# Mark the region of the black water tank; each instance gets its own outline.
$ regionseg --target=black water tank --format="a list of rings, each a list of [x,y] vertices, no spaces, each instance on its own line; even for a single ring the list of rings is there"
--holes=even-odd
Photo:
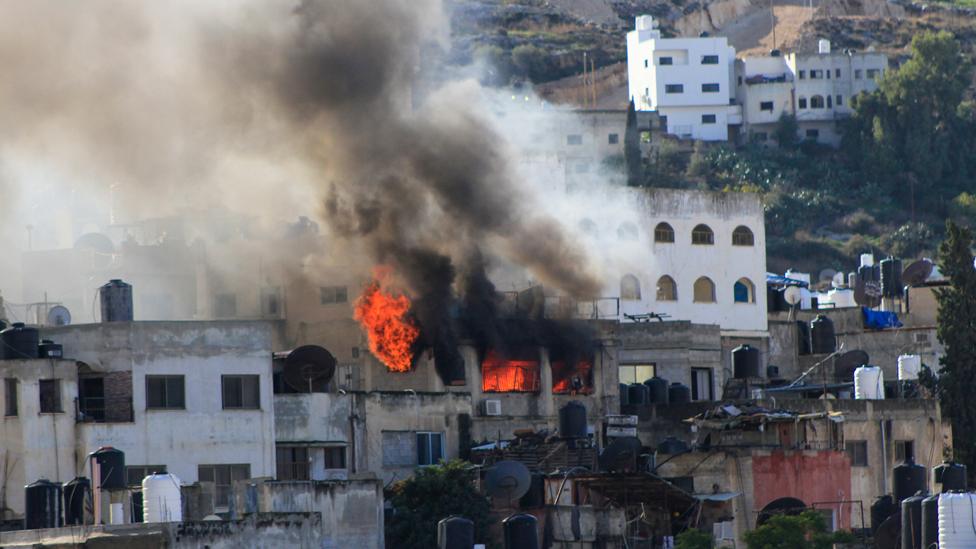
[[[938,505],[939,495],[935,494],[923,500],[921,504],[921,542],[919,546],[923,548],[938,547]]]
[[[133,320],[133,309],[132,286],[119,279],[113,279],[99,288],[101,311],[101,318],[102,322],[125,322]]]
[[[809,324],[803,321],[797,321],[797,350],[799,355],[807,355],[811,354],[811,345],[810,328]]]
[[[691,402],[691,389],[687,386],[677,382],[673,382],[669,388],[669,400],[671,404],[682,404]]]
[[[687,452],[689,448],[688,444],[683,441],[672,436],[669,436],[657,445],[657,452],[665,454],[678,454]]]
[[[757,378],[761,376],[760,371],[760,354],[758,349],[754,348],[747,344],[736,347],[732,351],[733,375],[735,379],[753,378]]]
[[[647,405],[649,400],[649,390],[647,386],[641,383],[634,383],[629,386],[629,405]]]
[[[61,344],[57,344],[50,340],[41,340],[41,341],[38,347],[38,356],[41,358],[63,358],[63,347]]]
[[[64,510],[64,521],[67,526],[84,524],[85,516],[85,508],[90,490],[90,481],[84,477],[78,477],[66,483],[63,488]]]
[[[967,469],[965,465],[954,463],[946,462],[934,468],[934,472],[935,482],[941,484],[943,493],[951,491],[967,491]]]
[[[94,459],[100,466],[101,489],[110,490],[118,490],[127,488],[125,470],[125,456],[123,451],[110,447],[101,447],[90,455],[90,459]]]
[[[621,383],[619,384],[620,402],[621,406],[625,406],[630,404],[629,395],[629,389],[627,384]]]
[[[827,317],[823,315],[816,315],[818,316],[810,322],[811,342],[811,350],[813,354],[828,354],[833,353],[836,349],[836,340],[833,322]]]
[[[668,384],[667,380],[655,376],[643,382],[649,389],[649,398],[648,402],[651,404],[666,405],[669,403],[668,392]]]
[[[2,351],[4,359],[38,359],[39,333],[38,329],[18,322],[0,332],[0,348]]]
[[[880,268],[876,265],[871,266],[862,266],[858,268],[857,273],[858,282],[880,282]]]
[[[921,549],[921,528],[922,516],[921,505],[926,496],[923,495],[914,495],[901,502],[901,510],[902,538],[901,549]]]
[[[870,510],[871,524],[871,531],[873,535],[883,522],[899,511],[898,508],[891,495],[883,495],[876,500],[871,506]]]
[[[439,521],[437,529],[437,544],[438,549],[469,549],[473,547],[474,543],[474,523],[469,519],[459,516],[450,516]]]
[[[587,426],[586,407],[578,401],[571,401],[559,410],[559,433],[561,438],[573,438],[578,439],[587,437]]]
[[[530,509],[545,507],[545,478],[543,474],[539,473],[533,473],[531,477],[529,490],[520,498],[519,506],[524,509]]]
[[[56,528],[62,526],[61,485],[45,479],[41,479],[25,487],[25,529]]]
[[[920,491],[926,490],[926,482],[927,472],[924,466],[916,464],[912,457],[907,457],[905,462],[895,467],[893,471],[893,495],[896,502],[900,502]]]
[[[502,521],[503,529],[504,545],[505,549],[538,549],[539,547],[537,528],[537,520],[533,515],[525,514],[513,514]]]
[[[880,278],[882,293],[884,297],[899,297],[903,294],[902,271],[902,263],[900,259],[888,258],[880,261],[881,274]]]

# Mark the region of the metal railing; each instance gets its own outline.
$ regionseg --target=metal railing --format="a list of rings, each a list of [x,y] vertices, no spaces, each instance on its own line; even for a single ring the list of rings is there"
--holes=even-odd
[[[75,414],[77,422],[94,423],[134,422],[132,397],[80,397],[75,399]]]

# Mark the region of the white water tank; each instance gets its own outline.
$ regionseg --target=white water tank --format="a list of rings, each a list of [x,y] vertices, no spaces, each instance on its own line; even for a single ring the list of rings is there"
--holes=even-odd
[[[874,255],[870,253],[860,254],[860,266],[874,266]]]
[[[657,28],[658,24],[654,17],[650,15],[641,15],[636,17],[635,24],[636,30],[640,31],[645,30],[652,30]]]
[[[825,39],[819,39],[818,44],[818,50],[819,54],[831,54],[831,44],[829,40]]]
[[[862,366],[855,369],[854,376],[854,387],[855,399],[884,399],[884,392],[883,373],[880,367],[872,366]]]
[[[976,547],[976,502],[976,494],[968,493],[944,493],[939,495],[938,508],[938,537],[940,549],[968,549]]]
[[[918,355],[902,355],[898,357],[898,380],[901,381],[917,380],[922,367],[921,357]]]
[[[835,308],[855,307],[856,303],[854,299],[854,292],[849,289],[836,289],[828,291],[827,295],[827,303],[833,303]]]
[[[172,474],[164,473],[150,475],[144,478],[142,482],[143,506],[143,522],[147,523],[170,522],[182,522],[182,508],[180,484],[180,479]]]

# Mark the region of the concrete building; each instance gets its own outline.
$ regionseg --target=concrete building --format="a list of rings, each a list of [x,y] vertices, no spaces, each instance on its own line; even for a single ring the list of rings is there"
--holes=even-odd
[[[657,111],[669,134],[706,141],[726,141],[737,132],[734,128],[742,123],[741,108],[734,102],[736,90],[731,86],[735,52],[725,37],[675,38],[663,38],[652,15],[644,15],[636,18],[636,28],[627,34],[629,94],[637,109]]]

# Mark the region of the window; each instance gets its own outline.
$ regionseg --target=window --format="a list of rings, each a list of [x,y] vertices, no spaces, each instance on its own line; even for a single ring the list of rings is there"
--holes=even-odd
[[[866,73],[867,78],[872,79],[877,78],[879,74],[880,71],[877,69],[868,69],[867,68]]]
[[[660,127],[661,129],[666,131],[668,127],[668,119],[666,115],[663,115],[659,116]],[[650,134],[648,131],[648,140],[645,142],[650,142]]]
[[[823,109],[825,104],[823,96],[815,95],[810,100],[810,104],[811,108],[816,109]]]
[[[638,240],[638,228],[634,223],[628,222],[624,222],[618,227],[617,231],[618,239],[626,241],[634,241]]]
[[[443,457],[442,433],[424,432],[419,432],[416,434],[417,444],[417,465],[424,466],[431,465],[435,465],[440,462]]]
[[[741,76],[740,75],[737,79],[737,84],[738,86],[742,86],[743,81]]]
[[[697,303],[714,303],[716,300],[714,283],[708,277],[701,277],[695,281],[693,291],[693,301]]]
[[[661,66],[669,65],[673,65],[673,61],[672,57],[668,56],[663,56],[658,58],[658,65]]]
[[[719,64],[719,55],[703,55],[702,58],[701,64],[706,65],[715,65]]]
[[[676,283],[673,278],[667,275],[663,275],[658,280],[656,290],[656,301],[677,301],[677,290]]]
[[[810,78],[813,79],[822,79],[823,77],[823,71],[821,70],[810,70]]]
[[[895,440],[895,463],[902,463],[908,457],[914,458],[914,440]]]
[[[270,316],[274,317],[281,315],[281,310],[280,287],[267,287],[261,289],[261,311],[263,316]]]
[[[541,386],[540,377],[540,364],[537,349],[529,347],[510,351],[506,356],[489,350],[482,361],[482,391],[487,392],[538,392]]]
[[[734,303],[755,303],[755,285],[747,278],[742,278],[735,282],[733,289]]]
[[[735,246],[754,246],[754,236],[751,230],[745,226],[737,226],[732,233],[732,244]]]
[[[701,85],[701,91],[707,93],[715,93],[720,91],[720,85],[717,83],[706,83]]]
[[[628,274],[623,276],[620,283],[620,296],[622,300],[641,300],[640,282],[633,274]]]
[[[804,97],[800,97],[798,100],[798,108],[801,109],[806,109],[807,107],[807,99]]]
[[[593,356],[566,356],[554,352],[550,358],[550,367],[552,375],[552,394],[591,394],[593,390],[593,380],[592,371],[594,360]]]
[[[59,413],[63,412],[61,401],[60,380],[56,379],[39,380],[40,404],[40,413]]]
[[[835,78],[840,78],[841,76],[841,69],[837,68],[839,69],[835,69]]]
[[[608,144],[614,145],[619,143],[619,134],[615,133],[611,133],[609,134],[608,135]]]
[[[842,95],[836,95],[835,102],[836,105],[838,106],[842,106],[843,104]]]
[[[832,96],[829,96],[829,94],[826,98],[826,102],[827,108],[832,108]]]
[[[222,382],[222,400],[224,409],[260,409],[259,375],[224,375],[221,376]]]
[[[644,67],[647,68],[649,67],[649,62],[646,58],[644,61]]]
[[[346,448],[342,446],[323,447],[324,455],[324,469],[346,469]]]
[[[825,73],[826,79],[831,79],[831,72],[828,68]]]
[[[771,101],[763,101],[765,102],[760,102],[760,111],[767,111],[772,112],[774,109],[774,103]]]
[[[185,408],[185,386],[184,375],[161,376],[146,376],[146,407],[150,409],[181,409]]]
[[[18,416],[18,380],[11,378],[5,378],[5,416]]]
[[[819,130],[817,129],[807,129],[805,132],[805,136],[810,139],[816,140],[819,136]]]
[[[162,474],[167,473],[167,467],[164,465],[136,465],[132,466],[126,466],[126,483],[130,486],[141,486],[142,482],[144,478],[153,474]]]
[[[683,93],[683,84],[665,84],[665,93],[672,94],[676,94]]]
[[[234,481],[250,479],[250,464],[220,464],[218,465],[198,465],[198,480],[201,482],[210,482],[215,484],[215,492],[214,507],[228,507]]]
[[[655,227],[654,238],[655,242],[664,243],[673,243],[675,240],[674,230],[668,223],[662,222]]]
[[[693,401],[709,401],[714,400],[713,391],[713,373],[711,368],[691,368],[691,388]]]
[[[855,79],[861,79],[862,77],[862,70],[860,69],[855,69],[854,74]]]
[[[237,309],[236,294],[217,294],[214,299],[214,316],[217,318],[232,318],[237,316]]]
[[[852,467],[868,467],[867,441],[861,440],[848,440],[845,444],[846,451],[850,458]]]
[[[344,286],[329,286],[327,287],[320,287],[320,303],[323,305],[338,304],[347,302],[348,298],[347,288]]]
[[[582,134],[571,134],[567,136],[567,145],[575,146],[582,145]]]
[[[806,78],[806,71],[804,70],[799,70],[798,73],[798,79],[803,80]]]
[[[692,244],[701,245],[710,245],[714,244],[714,235],[711,229],[707,225],[699,224],[692,230]]]
[[[309,449],[305,446],[296,446],[278,445],[276,448],[276,480],[310,480],[310,470]]]
[[[716,122],[716,115],[714,114],[704,114],[701,116],[701,120],[702,124],[715,124]]]
[[[628,364],[618,366],[618,371],[619,383],[628,384],[641,383],[656,376],[656,364],[652,363],[646,364]]]

